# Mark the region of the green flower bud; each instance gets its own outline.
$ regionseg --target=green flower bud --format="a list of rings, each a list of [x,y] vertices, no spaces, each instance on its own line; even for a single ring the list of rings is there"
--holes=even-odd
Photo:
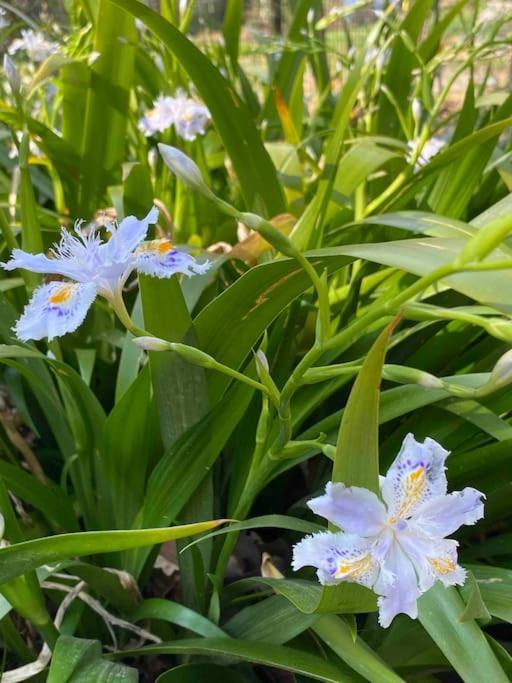
[[[137,346],[147,351],[154,351],[158,352],[165,351],[170,351],[171,349],[170,343],[166,341],[156,337],[148,336],[141,336],[133,338],[133,343]]]
[[[205,183],[199,168],[190,158],[178,149],[171,146],[159,143],[158,148],[165,164],[178,179],[190,188],[197,191],[210,198],[214,197],[212,192]]]

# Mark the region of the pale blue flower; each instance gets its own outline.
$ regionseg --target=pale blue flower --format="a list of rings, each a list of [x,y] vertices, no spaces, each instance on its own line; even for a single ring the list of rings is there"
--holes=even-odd
[[[343,531],[318,533],[305,538],[294,547],[292,567],[296,570],[305,566],[315,566],[320,584],[331,585],[346,581],[358,583],[371,589],[378,595],[379,623],[386,628],[397,614],[404,613],[417,618],[417,599],[439,579],[446,585],[462,585],[465,579],[465,571],[457,563],[457,541],[445,538],[463,525],[472,525],[483,516],[483,494],[472,487],[448,495],[444,464],[449,453],[429,437],[421,444],[408,434],[396,459],[380,482],[380,497],[367,489],[329,482],[324,495],[310,501],[308,507]]]
[[[183,139],[189,141],[195,140],[198,135],[204,135],[208,124],[210,120],[210,114],[208,109],[203,105],[189,97],[182,91],[178,91],[174,99],[174,126],[177,134]]]
[[[135,270],[157,277],[169,277],[175,273],[193,274],[205,272],[209,267],[209,262],[199,264],[189,255],[173,248],[169,240],[162,239],[144,242],[150,225],[157,222],[158,211],[154,206],[143,220],[139,220],[134,216],[128,216],[119,225],[111,224],[106,226],[111,238],[104,242],[96,231],[83,232],[80,222],[75,225],[74,234],[62,229],[60,242],[51,251],[51,258],[43,254],[33,254],[14,248],[10,262],[1,264],[6,271],[21,268],[35,272],[64,276],[73,282],[51,282],[36,289],[14,329],[19,339],[23,341],[58,337],[75,330],[82,322],[97,295],[103,296],[119,311],[125,311],[122,301],[122,290],[128,277]]]
[[[49,40],[40,32],[29,29],[21,29],[21,38],[13,40],[8,49],[8,54],[14,54],[20,50],[24,50],[27,54],[30,60],[37,62],[41,62],[58,50],[58,44]]]
[[[204,105],[189,97],[182,89],[178,89],[174,96],[159,95],[153,102],[153,107],[144,114],[139,121],[139,128],[147,137],[164,131],[174,125],[177,134],[183,139],[189,141],[195,140],[198,135],[203,135],[210,120],[210,113]]]

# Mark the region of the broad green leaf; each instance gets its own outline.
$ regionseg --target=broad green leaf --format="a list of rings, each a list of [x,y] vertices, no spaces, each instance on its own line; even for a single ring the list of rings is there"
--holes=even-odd
[[[50,669],[47,680],[48,683],[114,683],[136,683],[139,679],[137,670],[119,663],[109,662],[101,658],[101,641],[81,639],[66,635],[61,635],[54,649]]]
[[[466,242],[462,240],[435,238],[423,238],[371,244],[353,245],[322,249],[310,252],[309,256],[345,255],[360,258],[395,267],[420,276],[426,275],[439,266],[452,262],[463,248]],[[509,311],[512,304],[512,274],[510,270],[460,273],[446,278],[444,283],[477,301],[504,311]],[[497,250],[486,259],[490,261],[499,261],[507,258],[506,253]]]
[[[365,642],[360,636],[354,635],[349,625],[341,618],[334,615],[324,615],[311,627],[318,637],[323,641],[344,661],[362,676],[365,680],[375,683],[400,683],[404,680],[390,669],[386,664]]]
[[[508,679],[477,623],[473,620],[461,622],[460,618],[464,611],[465,605],[454,587],[447,588],[438,582],[419,599],[419,618],[423,626],[447,658],[453,667],[466,683],[480,683],[484,680],[490,680],[497,683],[505,683]]]
[[[486,607],[492,615],[512,624],[512,570],[497,567],[481,565],[470,565],[469,568],[475,578],[483,600]]]
[[[303,292],[310,288],[310,281],[304,270],[294,260],[281,259],[252,268],[202,310],[194,320],[200,348],[221,362],[234,368],[238,368],[260,336],[281,311]],[[214,401],[219,400],[229,382],[229,378],[216,372],[208,378],[210,399]],[[345,257],[332,258],[328,251],[325,259],[313,257],[312,263],[320,271],[327,267],[329,273],[336,271],[351,261]]]
[[[289,641],[313,625],[318,620],[318,615],[300,612],[294,605],[283,597],[276,595],[242,609],[229,620],[224,626],[225,630],[233,637],[242,639],[269,642],[275,644],[283,644]]]
[[[491,617],[481,594],[478,583],[475,578],[472,572],[468,571],[464,586],[461,592],[466,604],[464,611],[460,617],[460,621],[463,622],[473,620],[482,619],[486,621],[490,621]]]

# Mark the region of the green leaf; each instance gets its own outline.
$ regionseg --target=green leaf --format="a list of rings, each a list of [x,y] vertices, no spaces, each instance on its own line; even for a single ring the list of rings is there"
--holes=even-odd
[[[380,335],[369,352],[352,388],[347,404],[344,410],[338,436],[335,459],[333,464],[332,481],[341,482],[348,486],[360,486],[379,494],[379,461],[378,438],[380,385],[385,355],[390,336],[396,324],[394,321]],[[374,611],[376,606],[375,594],[360,585],[346,583],[335,586],[327,586],[323,588],[319,609],[323,611],[324,606],[335,612],[349,611],[346,605],[357,606],[357,611]]]
[[[398,268],[419,276],[426,275],[439,266],[452,262],[466,244],[465,240],[434,238],[423,238],[380,243],[343,246],[317,250],[308,254],[311,256],[316,255],[320,257],[328,255],[342,254],[367,260]],[[512,304],[512,272],[508,270],[460,273],[446,278],[443,283],[481,303],[494,307],[500,310],[509,311]],[[488,257],[487,261],[507,259],[507,254],[497,250]]]
[[[367,681],[374,683],[400,683],[404,680],[390,669],[386,664],[364,641],[361,637],[355,636],[349,624],[339,617],[332,615],[324,615],[311,627],[317,636],[322,640],[344,661],[356,671]]]
[[[210,637],[218,638],[227,637],[226,633],[215,624],[188,607],[172,601],[158,598],[153,598],[144,601],[130,617],[135,622],[148,619],[154,619],[163,621],[177,625],[187,630],[207,638]]]
[[[109,524],[119,528],[129,528],[142,504],[144,497],[147,474],[155,455],[162,451],[158,434],[158,424],[154,402],[152,399],[149,367],[145,367],[109,414],[105,422],[100,460],[101,469],[106,481],[110,519]]]
[[[481,596],[488,611],[495,617],[502,619],[512,624],[512,570],[498,567],[481,565],[468,565],[476,580]],[[466,586],[463,587],[463,595],[466,596]]]
[[[91,216],[100,206],[108,184],[112,184],[113,178],[121,178],[121,163],[125,160],[126,129],[128,117],[129,96],[134,70],[134,46],[137,40],[133,17],[108,0],[99,0],[94,30],[94,41],[93,50],[99,54],[92,64],[90,81],[85,108],[85,117],[81,129],[83,133],[81,150],[83,155],[81,167],[82,179],[80,190],[80,215]]]
[[[416,0],[410,6],[407,14],[402,21],[393,43],[391,55],[386,71],[384,85],[388,88],[401,111],[405,113],[409,101],[411,84],[413,80],[410,75],[414,67],[418,66],[418,59],[410,50],[408,46],[404,41],[402,35],[406,34],[413,44],[417,42],[423,26],[431,10],[433,0]],[[397,137],[400,131],[400,126],[396,111],[391,101],[382,92],[378,103],[377,126],[378,131],[383,134]]]
[[[227,52],[231,61],[233,66],[236,66],[238,61],[240,35],[243,13],[243,0],[226,0],[226,7],[223,22],[223,33]]]
[[[438,582],[419,599],[419,618],[423,626],[447,658],[457,672],[466,683],[480,683],[485,680],[489,680],[495,683],[505,683],[508,679],[480,628],[474,620],[462,622],[460,618],[465,609],[465,605],[454,587],[447,588]]]
[[[334,665],[320,657],[291,647],[238,639],[224,639],[207,638],[203,639],[183,640],[125,651],[122,656],[139,656],[164,654],[177,654],[211,656],[227,656],[242,660],[273,667],[300,674],[328,683],[350,683],[361,680],[358,676],[340,664]]]
[[[220,404],[180,437],[158,462],[147,483],[145,500],[138,516],[139,526],[164,526],[176,519],[206,476],[247,407],[253,392],[244,385],[236,385],[226,395]],[[147,549],[134,554],[125,568],[135,575],[139,574],[147,556]]]
[[[159,415],[162,440],[165,448],[170,448],[177,438],[206,414],[208,406],[204,370],[181,359],[175,354],[154,352],[149,354],[150,359],[151,377]],[[140,282],[145,328],[154,335],[169,341],[195,345],[195,331],[182,292],[179,281],[176,276],[169,279],[160,279],[149,277],[141,277]]]
[[[202,310],[194,320],[200,348],[219,361],[236,369],[243,362],[260,336],[281,311],[302,293],[311,287],[311,282],[303,269],[298,266],[296,261],[289,259],[281,259],[252,268]],[[331,274],[351,261],[343,256],[336,258],[327,250],[326,257],[312,258],[312,263],[319,272],[325,269]],[[219,400],[230,380],[222,374],[214,373],[208,379],[210,400],[215,401]]]
[[[209,59],[174,26],[142,3],[135,0],[111,0],[112,4],[118,5],[142,21],[164,44],[170,52],[174,55],[195,85],[211,114],[217,130],[231,159],[249,209],[264,212],[269,218],[284,211],[285,206],[282,190],[277,178],[275,169],[262,143],[258,132],[245,105],[241,101],[231,85],[221,75]],[[252,163],[246,163],[249,155]]]
[[[75,531],[79,529],[71,500],[64,494],[62,490],[48,480],[43,484],[20,467],[0,460],[0,475],[11,492],[25,502],[39,510],[46,517],[50,523],[67,530]]]
[[[461,592],[465,600],[466,605],[464,610],[460,617],[460,621],[463,622],[479,619],[490,621],[491,617],[482,596],[477,582],[472,572],[468,571],[465,583]]]
[[[69,534],[65,534],[18,543],[5,548],[0,548],[0,585],[11,579],[24,574],[44,564],[59,562],[77,555],[81,556],[102,553],[114,552],[153,545],[205,532],[221,524],[223,519],[167,528],[105,531],[95,531]]]
[[[68,635],[61,635],[57,642],[53,653],[51,665],[46,683],[114,683],[135,683],[139,680],[137,670],[122,664],[106,661],[101,658],[101,645],[99,641],[76,638]]]
[[[294,605],[283,597],[276,595],[242,609],[224,625],[225,630],[234,637],[249,640],[253,640],[278,644],[283,644],[291,640],[314,624],[318,620],[318,615],[300,612]]]
[[[236,522],[221,530],[210,533],[194,542],[189,544],[183,548],[183,551],[209,538],[226,533],[237,533],[244,530],[259,528],[278,528],[296,531],[304,533],[313,533],[322,530],[322,527],[314,523],[304,520],[284,515],[272,514],[253,518],[240,522]]]

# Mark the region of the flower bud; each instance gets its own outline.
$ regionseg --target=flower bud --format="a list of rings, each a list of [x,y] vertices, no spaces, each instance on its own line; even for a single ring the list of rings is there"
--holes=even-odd
[[[414,122],[417,124],[420,122],[422,113],[422,108],[420,100],[417,98],[413,98],[412,105],[412,114]]]
[[[383,371],[383,377],[388,380],[403,384],[417,384],[428,388],[437,389],[441,389],[445,387],[444,382],[440,379],[431,374],[421,370],[414,368],[396,365],[385,365]]]
[[[512,382],[512,350],[510,350],[500,357],[493,369],[487,386],[492,386],[494,390],[503,387]]]
[[[186,155],[178,149],[171,146],[159,142],[158,147],[165,164],[177,178],[187,186],[211,198],[215,196],[207,186],[197,165]]]
[[[156,337],[148,336],[141,336],[133,338],[133,343],[137,346],[147,351],[155,351],[159,352],[164,351],[170,351],[171,347],[170,343],[162,339]]]
[[[19,73],[14,63],[10,57],[5,53],[3,60],[3,65],[7,80],[11,88],[12,94],[19,94],[21,87],[21,81]]]
[[[251,213],[241,213],[239,216],[240,220],[248,227],[256,231],[278,251],[287,256],[294,258],[300,253],[295,245],[282,233],[270,223],[258,215]]]

